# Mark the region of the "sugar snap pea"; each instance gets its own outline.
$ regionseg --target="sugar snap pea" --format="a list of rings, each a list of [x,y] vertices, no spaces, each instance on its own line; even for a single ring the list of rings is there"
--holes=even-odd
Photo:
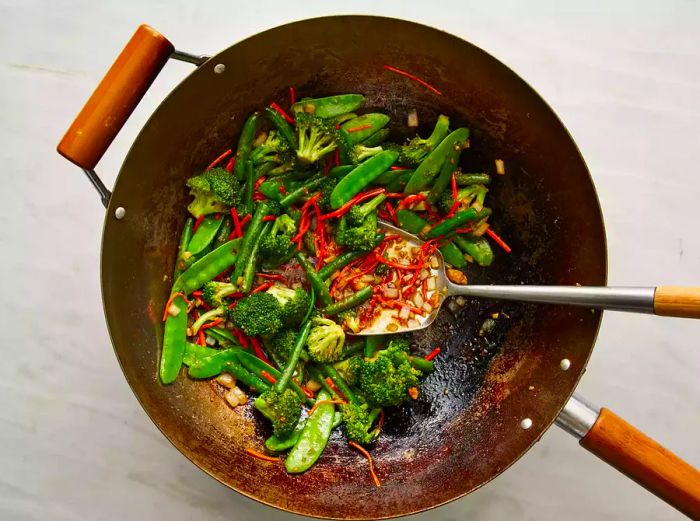
[[[326,446],[332,430],[335,418],[335,405],[331,403],[320,403],[306,421],[299,438],[290,451],[285,461],[285,467],[288,473],[300,473],[309,469],[319,458]],[[319,402],[330,400],[330,394],[323,390],[318,395]]]
[[[470,238],[463,235],[457,235],[452,239],[458,247],[464,252],[469,255],[481,266],[488,266],[493,262],[494,255],[488,240],[483,237],[478,237]]]
[[[404,194],[412,194],[417,193],[426,189],[440,171],[442,165],[448,156],[451,150],[457,145],[463,146],[469,136],[469,129],[461,127],[449,134],[421,163],[416,169],[407,184],[404,190]]]
[[[373,290],[373,286],[366,286],[366,287],[356,292],[343,300],[336,302],[324,307],[320,310],[322,314],[330,316],[336,315],[342,312],[356,307],[366,301],[372,296]]]
[[[430,226],[429,222],[410,210],[401,209],[396,212],[398,222],[401,228],[415,235],[419,235],[425,231],[429,230]],[[461,268],[466,266],[466,261],[460,249],[450,242],[438,247],[445,261],[455,267]]]
[[[287,121],[281,116],[281,114],[271,107],[265,107],[266,115],[277,129],[280,135],[292,149],[296,149],[297,147],[296,137],[294,131]]]
[[[427,197],[427,201],[431,204],[435,204],[439,197],[449,185],[453,174],[457,168],[460,154],[462,149],[463,143],[457,143],[449,151],[440,169],[439,174],[434,183]]]
[[[349,112],[337,116],[334,118],[337,124],[341,124],[344,122],[354,118],[357,117],[357,114],[353,112]]]
[[[187,303],[180,297],[176,297],[172,303],[179,311],[176,315],[167,314],[164,329],[164,333],[159,373],[162,384],[172,383],[178,376],[182,363],[185,350],[187,322]]]
[[[183,359],[183,363],[188,366],[190,366],[198,361],[218,353],[218,350],[208,347],[198,345],[186,341]]]
[[[193,378],[209,378],[219,375],[223,370],[224,363],[228,362],[235,361],[235,349],[227,349],[218,351],[210,356],[196,360],[189,366],[188,375]]]
[[[386,150],[365,161],[356,167],[341,179],[332,191],[330,199],[331,207],[335,210],[349,201],[376,178],[388,169],[396,160],[398,156],[398,152],[391,150]]]
[[[295,429],[290,436],[284,437],[273,435],[265,441],[265,447],[272,452],[281,452],[292,448],[298,441],[306,422],[304,421],[299,421]]]
[[[364,102],[364,96],[360,94],[342,94],[333,96],[311,99],[313,98],[304,98],[292,105],[292,112],[305,112],[310,113],[322,118],[330,118],[339,116],[343,114],[353,112],[361,107]]]
[[[223,222],[220,214],[213,214],[205,216],[190,241],[187,249],[191,254],[195,255],[199,254],[212,244]]]
[[[469,208],[458,212],[452,217],[443,221],[435,226],[425,233],[425,238],[428,239],[435,238],[449,233],[472,221],[479,221],[491,215],[492,211],[488,208],[484,208],[480,211],[475,210],[475,209],[471,207]]]
[[[235,155],[234,174],[240,181],[244,180],[246,173],[246,165],[250,155],[257,130],[259,118],[258,112],[253,112],[244,123],[239,139]]]
[[[192,218],[187,218],[183,227],[178,248],[178,252],[175,264],[173,279],[177,279],[182,272],[187,268],[186,262],[184,256],[192,236],[192,231],[194,222]]]
[[[300,187],[284,196],[279,202],[282,208],[288,208],[303,197],[312,193],[318,189],[324,179],[324,175],[316,175],[311,178]]]
[[[414,171],[412,170],[405,171],[400,171],[386,186],[388,192],[401,192],[404,190]]]
[[[386,126],[390,119],[387,115],[380,113],[367,113],[352,119],[341,124],[339,132],[342,137],[345,144],[351,146],[361,142],[368,138]]]
[[[339,179],[345,176],[352,171],[355,167],[355,165],[341,165],[335,167],[330,170],[329,175],[337,179]]]
[[[388,128],[384,128],[374,133],[362,141],[362,144],[368,147],[373,147],[381,144],[388,136],[390,132]]]
[[[411,177],[413,170],[388,170],[376,178],[372,183],[376,185],[381,185],[385,186],[388,185],[398,177],[403,176]]]
[[[464,255],[460,249],[452,242],[448,242],[443,245],[439,247],[441,253],[445,262],[451,265],[456,268],[464,268],[467,264]]]
[[[173,285],[173,292],[181,292],[189,294],[211,280],[219,274],[230,267],[236,262],[237,252],[241,243],[241,239],[233,239],[220,246],[197,261],[186,271],[180,275]]]

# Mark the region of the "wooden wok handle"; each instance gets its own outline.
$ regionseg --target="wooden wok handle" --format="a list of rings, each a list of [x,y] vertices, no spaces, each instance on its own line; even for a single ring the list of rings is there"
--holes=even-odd
[[[692,519],[700,519],[700,472],[606,408],[602,408],[598,417],[592,427],[580,442],[582,446]]]
[[[150,86],[174,50],[173,45],[161,34],[147,25],[140,25],[79,113],[57,147],[57,152],[83,169],[92,170],[96,165]]]
[[[664,286],[660,286],[656,288],[654,295],[654,313],[657,315],[700,319],[700,287]]]

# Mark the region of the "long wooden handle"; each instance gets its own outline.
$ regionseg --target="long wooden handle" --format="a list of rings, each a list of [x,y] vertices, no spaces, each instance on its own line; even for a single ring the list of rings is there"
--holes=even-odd
[[[657,315],[687,318],[700,318],[700,287],[664,286],[660,286],[656,288],[654,296],[654,313]]]
[[[93,169],[96,165],[169,58],[174,49],[173,45],[161,34],[147,25],[141,25],[133,35],[73,122],[57,147],[58,152],[72,162],[84,169]]]
[[[677,456],[607,409],[603,408],[593,426],[580,442],[582,446],[692,519],[700,519],[700,472]]]

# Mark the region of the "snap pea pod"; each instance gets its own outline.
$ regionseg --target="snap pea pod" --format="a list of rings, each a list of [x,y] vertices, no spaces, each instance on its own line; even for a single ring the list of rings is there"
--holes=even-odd
[[[368,147],[373,147],[381,144],[388,136],[390,132],[388,128],[382,128],[382,129],[374,133],[367,138],[362,141],[362,144]]]
[[[472,221],[479,221],[491,215],[492,211],[488,208],[483,208],[480,212],[471,207],[469,208],[458,212],[452,217],[443,221],[432,228],[424,234],[426,239],[429,239],[445,235],[459,228]]]
[[[230,374],[235,377],[237,381],[239,381],[250,388],[250,389],[258,392],[262,392],[271,389],[271,384],[252,373],[236,362],[228,361],[222,365],[222,371]]]
[[[188,269],[178,277],[173,286],[173,292],[182,292],[189,295],[194,290],[198,289],[235,263],[237,257],[236,253],[241,243],[241,239],[233,239],[212,251],[197,261]]]
[[[462,186],[474,184],[489,184],[491,181],[490,175],[483,173],[461,173],[456,175],[456,181],[458,185]]]
[[[239,349],[236,353],[236,357],[240,363],[242,365],[249,371],[257,376],[261,376],[262,371],[265,371],[276,379],[278,379],[282,376],[282,372],[265,362],[253,354]],[[303,401],[310,402],[310,400],[304,393],[300,386],[292,380],[289,385]]]
[[[269,199],[274,200],[279,202],[284,196],[280,190],[283,185],[285,192],[291,192],[300,187],[304,183],[290,179],[280,179],[276,177],[265,181],[259,185],[258,190],[262,194]]]
[[[347,146],[351,146],[360,143],[385,127],[388,123],[390,119],[387,115],[380,113],[367,113],[349,120],[340,125],[339,132],[343,141]]]
[[[320,277],[324,280],[328,279],[333,273],[340,270],[358,258],[368,254],[366,251],[352,251],[343,253],[337,256],[332,260],[321,268],[317,272]],[[383,234],[379,234],[375,236],[374,247],[378,246],[384,239],[385,235]]]
[[[178,252],[175,264],[173,280],[176,280],[179,276],[187,267],[184,255],[187,250],[187,247],[191,239],[193,226],[194,222],[192,218],[187,218],[183,227],[178,248]]]
[[[182,363],[185,350],[187,321],[187,305],[182,297],[178,297],[173,300],[172,305],[176,306],[179,311],[175,316],[168,313],[165,321],[163,343],[159,371],[160,379],[163,384],[168,384],[173,382],[178,376]]]
[[[208,329],[206,334],[217,340],[218,344],[224,346],[239,346],[240,344],[237,338],[228,330],[223,328],[218,327],[214,327]]]
[[[429,222],[410,210],[401,209],[396,212],[398,222],[400,227],[410,233],[417,235],[428,231],[431,228]],[[448,242],[439,248],[440,252],[447,263],[457,268],[465,267],[467,263],[460,249],[451,242]]]
[[[373,291],[373,286],[366,286],[366,287],[356,292],[343,300],[333,303],[321,309],[321,313],[325,315],[332,316],[358,306],[369,299],[372,295]]]
[[[284,196],[279,202],[282,208],[287,208],[303,197],[316,191],[323,181],[325,176],[320,175],[316,175],[303,184],[302,186]]]
[[[313,114],[322,118],[331,118],[339,116],[343,114],[353,112],[361,107],[364,102],[364,96],[360,94],[342,94],[333,96],[318,98],[304,98],[292,105],[292,111],[296,113],[302,111]]]
[[[439,197],[445,190],[451,182],[451,177],[457,168],[460,154],[462,149],[463,143],[457,143],[448,152],[447,156],[440,169],[439,174],[432,187],[427,197],[427,201],[431,204],[435,204]]]
[[[402,192],[405,188],[408,182],[412,176],[414,171],[412,169],[407,171],[402,171],[390,182],[386,186],[388,192]]]
[[[335,405],[331,403],[320,403],[306,421],[299,438],[290,451],[285,461],[285,469],[292,474],[304,472],[310,468],[319,458],[326,446],[332,430],[335,418]],[[318,396],[318,401],[329,400],[331,396],[323,389]]]
[[[218,350],[212,355],[195,361],[189,366],[188,375],[193,378],[209,378],[219,375],[223,370],[224,363],[228,362],[235,361],[235,349],[227,349],[225,350]]]
[[[339,115],[334,118],[337,124],[341,124],[344,122],[354,118],[357,117],[357,114],[353,112],[343,114]]]
[[[367,336],[365,340],[364,353],[365,358],[373,358],[377,352],[381,349],[387,344],[388,340],[387,335],[374,335],[370,336]]]
[[[469,129],[461,127],[449,134],[421,163],[416,169],[407,184],[404,190],[404,194],[414,194],[422,191],[426,189],[440,171],[442,165],[453,148],[457,145],[463,146],[469,136]]]
[[[236,263],[235,268],[230,279],[232,283],[238,285],[243,282],[242,278],[245,270],[249,263],[251,254],[259,239],[263,226],[263,218],[268,214],[270,209],[265,202],[261,202],[257,206],[250,223],[242,239],[238,255],[240,262]]]
[[[203,250],[211,245],[215,238],[222,224],[222,219],[220,214],[215,215],[209,215],[205,216],[191,239],[187,249],[191,254],[196,255],[200,254]]]
[[[265,447],[272,452],[281,452],[292,448],[298,441],[306,422],[304,421],[299,421],[291,435],[283,438],[275,435],[273,435],[265,441]]]
[[[352,171],[355,167],[355,165],[341,165],[332,168],[329,173],[330,176],[339,179],[345,176]]]
[[[333,430],[338,427],[343,423],[343,416],[341,412],[342,411],[336,411],[334,416],[334,420],[332,425],[331,430]]]
[[[245,186],[243,202],[244,210],[244,214],[248,214],[252,213],[253,207],[254,183],[255,185],[253,162],[249,160],[245,164]]]
[[[413,173],[413,170],[388,170],[376,178],[373,182],[373,184],[385,186],[390,184],[398,178],[402,176],[406,177],[406,183],[408,179]]]
[[[272,225],[270,222],[265,222],[261,231],[261,232],[257,237],[250,252],[250,257],[246,259],[246,263],[242,277],[243,281],[239,289],[242,292],[246,293],[251,290],[254,280],[256,267],[258,263],[258,250],[262,238],[268,234]]]
[[[281,114],[271,107],[266,107],[265,110],[268,118],[277,129],[281,137],[289,144],[292,149],[297,149],[297,144],[296,137],[294,131],[287,121],[281,116]]]
[[[183,363],[188,366],[190,366],[198,361],[216,354],[219,350],[208,347],[198,345],[186,341],[183,359]]]
[[[227,215],[222,218],[222,223],[217,233],[213,243],[213,247],[217,248],[228,241],[228,238],[232,230],[232,219]]]
[[[243,181],[246,174],[246,166],[253,147],[253,143],[257,129],[259,117],[259,113],[255,112],[246,119],[241,131],[236,151],[234,168],[233,172],[237,179]]]
[[[469,255],[481,266],[489,266],[492,262],[494,257],[493,252],[489,243],[484,237],[477,237],[471,238],[461,235],[456,235],[453,240],[458,247],[464,252]]]
[[[321,302],[322,306],[330,306],[333,302],[326,284],[302,252],[297,252],[295,256],[297,260],[304,270],[309,281],[314,291],[316,296]]]
[[[365,161],[356,167],[341,179],[331,193],[330,201],[332,209],[337,209],[349,201],[376,178],[384,172],[395,162],[398,157],[398,152],[391,150],[380,152],[380,153]]]

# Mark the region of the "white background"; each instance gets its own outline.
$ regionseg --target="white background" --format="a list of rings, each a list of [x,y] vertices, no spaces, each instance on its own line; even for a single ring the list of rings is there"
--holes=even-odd
[[[452,32],[484,48],[517,71],[547,99],[571,131],[591,169],[603,205],[609,242],[609,282],[616,285],[699,284],[700,257],[698,155],[700,123],[700,4],[691,1],[615,2],[452,2],[431,7],[432,2],[206,2],[188,1],[46,2],[0,2],[0,272],[3,301],[0,320],[3,341],[0,368],[0,518],[4,520],[287,520],[293,517],[259,505],[224,488],[185,460],[159,433],[139,407],[120,372],[107,335],[99,292],[99,260],[103,207],[81,172],[54,153],[59,138],[137,25],[145,21],[164,33],[178,48],[197,53],[214,53],[255,32],[292,20],[337,13],[379,13],[418,21]],[[609,407],[700,467],[700,322],[608,313],[580,392],[595,402]],[[509,471],[469,497],[415,519],[536,520],[678,519],[676,512],[578,447],[568,435],[554,428]],[[159,101],[186,75],[190,65],[169,63],[98,167],[110,187],[130,144]]]

